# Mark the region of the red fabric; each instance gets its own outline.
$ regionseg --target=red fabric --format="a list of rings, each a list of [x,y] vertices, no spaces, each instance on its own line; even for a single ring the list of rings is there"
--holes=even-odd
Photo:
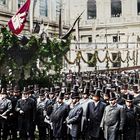
[[[26,21],[26,17],[27,17],[30,5],[30,0],[27,0],[24,5],[20,8],[16,14],[9,20],[8,25],[11,31],[15,34],[19,34],[23,29]]]

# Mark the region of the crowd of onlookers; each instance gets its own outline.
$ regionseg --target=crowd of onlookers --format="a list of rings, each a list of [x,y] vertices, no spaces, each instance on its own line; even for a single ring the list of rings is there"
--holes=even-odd
[[[134,71],[110,72],[106,71],[104,72],[94,72],[74,73],[70,73],[63,75],[62,82],[52,87],[41,87],[38,85],[29,85],[20,90],[18,85],[7,85],[7,88],[1,88],[0,101],[0,139],[6,140],[9,139],[34,140],[35,138],[35,131],[37,130],[39,134],[39,140],[47,140],[45,139],[54,140],[65,140],[69,139],[76,140],[80,139],[85,140],[140,140],[140,87],[139,83],[140,79],[139,71]]]

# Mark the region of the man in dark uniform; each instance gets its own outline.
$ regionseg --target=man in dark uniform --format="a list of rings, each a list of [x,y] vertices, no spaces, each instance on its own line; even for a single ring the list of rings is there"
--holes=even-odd
[[[8,99],[7,98],[7,94],[5,89],[2,89],[0,96],[0,139],[1,137],[1,130],[3,130],[3,133],[2,138],[3,140],[7,140],[8,134],[8,130],[7,117],[9,114],[12,108],[12,104],[10,100]]]
[[[54,108],[52,114],[51,113],[50,119],[52,123],[53,131],[53,135],[55,139],[56,140],[65,140],[67,135],[67,132],[66,119],[68,115],[69,111],[69,105],[67,105],[67,104],[63,102],[65,92],[63,91],[62,90],[59,94],[58,99],[57,97],[57,101],[54,105]]]
[[[29,136],[30,140],[34,140],[34,132],[33,132],[34,130],[32,128],[32,124],[34,123],[35,119],[36,107],[35,103],[33,99],[29,98],[28,92],[28,88],[26,87],[25,87],[22,93],[22,98],[18,100],[16,107],[16,110],[19,114],[18,118],[19,126],[20,138],[23,140],[27,140]]]
[[[78,87],[76,86],[75,85],[74,90],[71,97],[72,99],[73,106],[69,113],[68,117],[67,118],[67,122],[68,126],[70,129],[70,134],[72,138],[72,140],[78,140],[79,136],[80,138],[81,126],[81,121],[82,117],[83,109],[80,103],[79,102],[80,98],[79,96]]]
[[[101,94],[101,90],[99,89],[97,89],[95,93],[95,94],[92,95],[92,97],[93,101],[88,104],[87,111],[87,121],[88,119],[87,135],[89,140],[101,140],[101,138],[102,134],[101,136],[100,124],[103,116],[104,110],[106,106],[106,104],[101,101],[100,98]]]

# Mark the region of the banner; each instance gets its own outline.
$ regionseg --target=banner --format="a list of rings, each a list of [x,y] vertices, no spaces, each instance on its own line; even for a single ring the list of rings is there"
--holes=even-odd
[[[27,0],[24,5],[20,8],[16,14],[9,20],[8,25],[10,30],[15,34],[19,34],[23,29],[26,21],[26,17],[27,17],[30,5],[30,0]]]

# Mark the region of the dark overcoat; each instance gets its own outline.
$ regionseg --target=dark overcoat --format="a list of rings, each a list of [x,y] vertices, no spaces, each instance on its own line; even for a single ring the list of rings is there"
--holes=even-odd
[[[129,109],[124,105],[124,115],[125,119],[124,128],[123,134],[124,132],[124,138],[122,139],[127,140],[136,140],[136,111],[135,107],[133,107]]]
[[[104,110],[106,106],[106,104],[101,101],[99,101],[99,102],[96,107],[94,102],[91,102],[88,104],[87,115],[88,124],[87,129],[88,127],[87,132],[88,136],[96,138],[99,138],[100,130],[100,126],[104,111]]]
[[[33,124],[35,120],[36,108],[36,104],[34,100],[30,98],[24,100],[23,99],[19,99],[17,102],[16,107],[16,111],[20,112],[18,111],[22,110],[23,112],[23,114],[18,113],[20,114],[18,116],[19,130],[25,129],[23,130],[27,131],[31,131],[29,130],[31,129]]]
[[[78,137],[80,135],[81,129],[81,122],[83,110],[82,105],[81,107],[80,103],[79,103],[75,105],[74,108],[71,109],[68,116],[67,121],[67,123],[71,125],[70,134],[72,137]]]
[[[57,102],[54,106],[53,112],[51,113],[50,117],[51,123],[52,121],[53,132],[53,136],[56,138],[61,138],[65,135],[66,135],[67,130],[66,127],[67,129],[66,124],[66,119],[68,115],[69,109],[69,105],[68,105],[64,103],[63,103],[60,105],[59,106]]]

